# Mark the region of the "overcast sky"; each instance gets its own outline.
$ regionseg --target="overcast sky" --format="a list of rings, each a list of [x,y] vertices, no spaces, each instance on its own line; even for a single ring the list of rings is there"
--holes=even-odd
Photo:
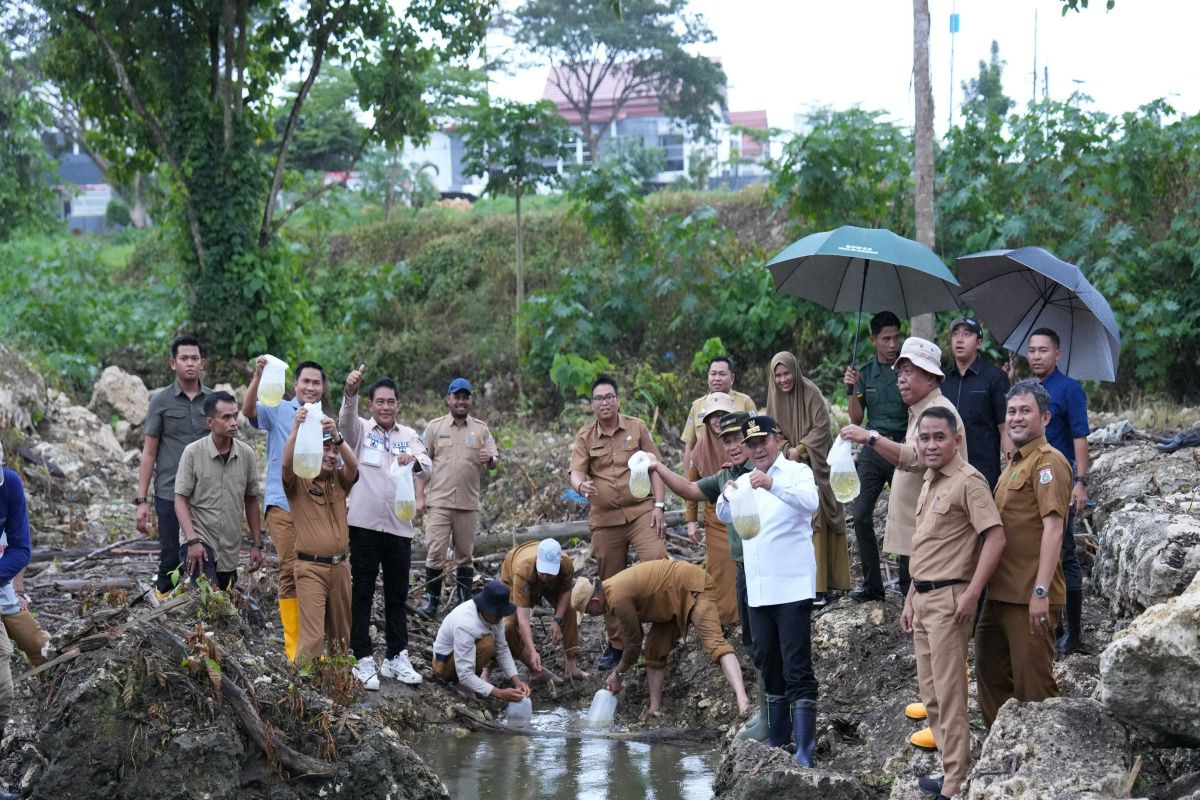
[[[960,31],[954,38],[953,80],[955,108],[961,103],[961,82],[977,74],[979,60],[987,60],[992,39],[999,41],[1006,92],[1022,106],[1031,99],[1034,56],[1034,16],[1037,11],[1037,65],[1039,97],[1046,68],[1050,96],[1061,100],[1077,89],[1092,96],[1098,109],[1117,114],[1163,96],[1179,111],[1194,115],[1200,108],[1200,62],[1195,35],[1200,29],[1200,3],[1184,0],[1118,0],[1112,12],[1105,12],[1103,0],[1092,0],[1089,10],[1062,16],[1060,0],[929,0],[931,19],[931,56],[936,126],[939,134],[946,129],[951,81],[949,18],[953,7],[960,17]],[[705,15],[717,41],[703,52],[721,59],[729,81],[728,96],[730,110],[766,109],[771,126],[791,129],[795,114],[824,105],[843,108],[855,105],[884,111],[901,123],[912,124],[912,4],[906,0],[692,0],[690,8]],[[493,75],[495,92],[528,102],[540,98],[548,70],[542,66],[509,76]]]

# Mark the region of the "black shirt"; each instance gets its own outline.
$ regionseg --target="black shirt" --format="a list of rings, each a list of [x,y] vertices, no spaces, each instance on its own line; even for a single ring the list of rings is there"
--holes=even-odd
[[[1009,388],[1008,376],[1000,369],[978,357],[962,376],[956,365],[950,369],[941,385],[941,391],[955,406],[964,423],[966,438],[969,443],[969,463],[983,474],[993,490],[1000,474],[1000,436],[998,428],[1005,422],[1006,406],[1005,396]]]

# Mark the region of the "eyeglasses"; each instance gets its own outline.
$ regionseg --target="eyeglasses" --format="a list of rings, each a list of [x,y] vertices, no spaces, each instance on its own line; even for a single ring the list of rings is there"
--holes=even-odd
[[[613,394],[607,394],[609,395],[593,396],[591,401],[593,405],[604,405],[614,403],[617,399],[617,395]]]

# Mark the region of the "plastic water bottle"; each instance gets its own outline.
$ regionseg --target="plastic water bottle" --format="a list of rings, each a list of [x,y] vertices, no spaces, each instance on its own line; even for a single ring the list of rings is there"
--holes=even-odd
[[[509,702],[507,708],[505,716],[507,720],[529,720],[532,716],[532,702],[530,698],[526,697],[516,702]]]
[[[587,723],[592,726],[600,727],[612,724],[618,699],[607,689],[600,689],[594,694],[592,702],[588,712]]]

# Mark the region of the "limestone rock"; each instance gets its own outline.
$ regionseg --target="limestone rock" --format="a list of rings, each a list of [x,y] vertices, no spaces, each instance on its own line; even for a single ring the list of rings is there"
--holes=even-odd
[[[1103,704],[1094,699],[1058,697],[1034,704],[1010,700],[1002,707],[971,773],[969,800],[996,800],[1014,798],[1025,800],[1050,800],[1054,798],[1121,798],[1129,765],[1127,735],[1121,724]]]
[[[59,405],[50,409],[40,428],[42,440],[31,443],[23,452],[28,451],[34,461],[44,464],[52,475],[65,478],[70,481],[78,481],[97,472],[102,466],[115,462],[123,462],[125,453],[111,427],[103,422],[90,410],[79,406]]]
[[[45,407],[46,390],[42,376],[19,354],[0,343],[0,429],[14,428],[30,432],[40,419]]]
[[[105,420],[114,415],[128,422],[135,427],[141,425],[145,420],[148,412],[149,392],[140,377],[128,373],[116,366],[109,366],[103,370],[93,387],[93,391],[89,407]]]
[[[786,752],[758,742],[735,739],[731,742],[720,763],[713,785],[714,799],[719,800],[761,800],[768,797],[785,797],[791,800],[867,800],[870,796],[857,779],[842,773],[819,769],[808,769],[798,766]]]
[[[1200,747],[1200,578],[1198,574],[1182,595],[1147,610],[1120,633],[1101,655],[1100,698],[1120,719],[1144,732],[1155,744],[1173,742]]]

